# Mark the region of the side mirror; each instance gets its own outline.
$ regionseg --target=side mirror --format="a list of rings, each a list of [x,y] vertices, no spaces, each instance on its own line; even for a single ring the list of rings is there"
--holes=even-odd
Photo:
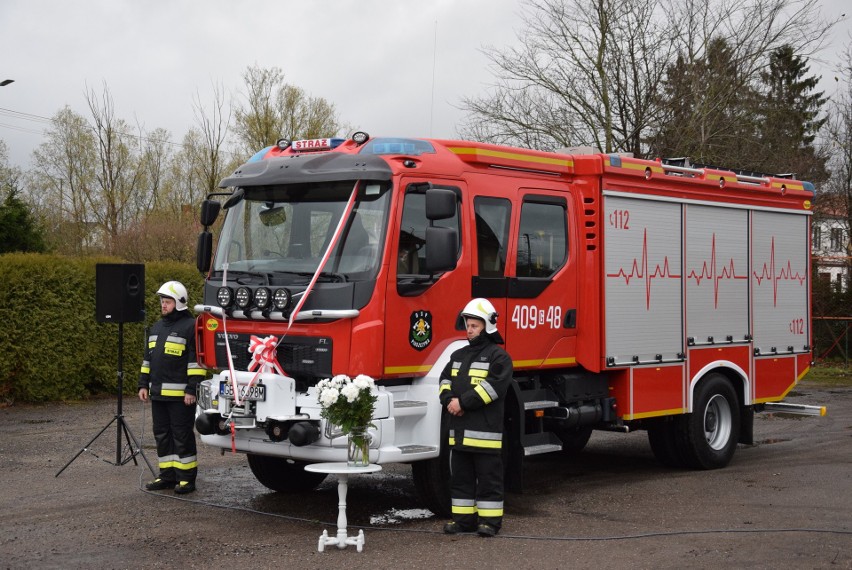
[[[227,210],[240,202],[244,197],[245,193],[243,188],[237,188],[225,202],[223,206],[223,209]]]
[[[208,227],[214,223],[221,209],[221,205],[219,201],[206,199],[201,203],[200,222],[204,227]]]
[[[213,237],[211,232],[207,231],[203,231],[198,236],[196,256],[196,264],[199,272],[205,275],[208,273],[211,265]]]
[[[433,188],[425,191],[425,212],[426,218],[433,221],[451,218],[455,215],[456,211],[457,196],[455,192],[451,190],[442,188]]]
[[[454,270],[457,264],[457,248],[458,238],[456,229],[436,226],[426,227],[425,240],[426,253],[425,266],[426,272],[433,273]]]

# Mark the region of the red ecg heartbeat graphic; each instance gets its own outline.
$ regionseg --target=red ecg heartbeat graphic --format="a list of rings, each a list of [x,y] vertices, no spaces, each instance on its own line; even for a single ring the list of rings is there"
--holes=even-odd
[[[665,256],[661,267],[658,263],[652,272],[649,272],[648,261],[647,228],[644,228],[641,261],[634,258],[629,274],[622,268],[615,274],[608,273],[607,277],[623,278],[626,286],[630,284],[631,279],[635,278],[644,279],[646,294],[646,310],[650,310],[651,283],[653,279],[663,278],[674,279],[680,279],[682,275],[676,274],[672,274],[670,270],[668,257]]]
[[[711,260],[702,262],[702,268],[699,275],[693,270],[688,274],[687,279],[695,279],[696,286],[700,286],[702,281],[706,279],[712,280],[714,289],[714,308],[718,308],[719,284],[722,279],[748,279],[748,275],[736,275],[734,259],[732,257],[728,264],[722,267],[720,271],[716,261],[716,236],[714,231],[712,236],[711,249]]]
[[[791,266],[791,260],[787,259],[786,268],[782,267],[781,271],[776,274],[775,249],[775,241],[773,236],[771,241],[770,258],[768,268],[766,263],[763,264],[763,268],[760,275],[755,271],[753,274],[758,286],[761,285],[764,280],[768,279],[772,281],[773,287],[773,304],[777,307],[778,284],[780,280],[798,281],[800,286],[806,281],[807,276],[794,271]]]

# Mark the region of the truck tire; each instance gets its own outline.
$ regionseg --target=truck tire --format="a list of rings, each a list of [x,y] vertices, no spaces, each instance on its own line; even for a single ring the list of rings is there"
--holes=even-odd
[[[729,379],[720,373],[711,373],[699,382],[694,395],[693,412],[682,417],[681,429],[677,430],[676,446],[687,466],[697,469],[716,469],[726,466],[733,456],[739,439],[740,421],[738,397]]]
[[[441,426],[441,444],[440,453],[437,458],[414,462],[411,464],[412,470],[412,477],[418,497],[423,505],[439,517],[451,517],[451,498],[450,487],[451,483],[450,462],[450,452],[448,444],[448,415],[443,412]]]
[[[312,490],[319,486],[325,479],[328,474],[310,472],[303,470],[307,463],[286,458],[251,454],[247,454],[248,464],[253,474],[259,482],[271,490],[284,493],[298,493]]]
[[[668,467],[677,468],[685,467],[685,463],[678,450],[676,442],[677,430],[681,429],[680,426],[682,417],[654,420],[647,429],[650,446],[655,457],[661,464]]]

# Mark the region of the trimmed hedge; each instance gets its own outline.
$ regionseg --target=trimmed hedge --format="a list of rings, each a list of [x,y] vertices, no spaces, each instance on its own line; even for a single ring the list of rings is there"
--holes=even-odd
[[[116,393],[118,381],[118,324],[96,322],[96,263],[122,263],[114,258],[76,258],[54,255],[13,253],[0,256],[0,273],[3,277],[0,295],[0,402],[38,402],[82,399],[95,395]],[[125,323],[123,361],[124,393],[134,393],[142,355],[144,330],[160,317],[159,299],[155,292],[163,282],[174,279],[182,282],[189,289],[189,307],[201,300],[203,279],[192,265],[173,262],[153,262],[145,265],[146,317],[144,323]]]

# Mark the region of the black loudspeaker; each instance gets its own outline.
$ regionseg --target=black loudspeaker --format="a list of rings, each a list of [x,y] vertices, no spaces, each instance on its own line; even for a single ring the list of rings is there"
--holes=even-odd
[[[143,264],[100,264],[96,264],[96,316],[97,322],[121,323],[130,322],[141,322],[145,319],[144,302],[145,285]]]

